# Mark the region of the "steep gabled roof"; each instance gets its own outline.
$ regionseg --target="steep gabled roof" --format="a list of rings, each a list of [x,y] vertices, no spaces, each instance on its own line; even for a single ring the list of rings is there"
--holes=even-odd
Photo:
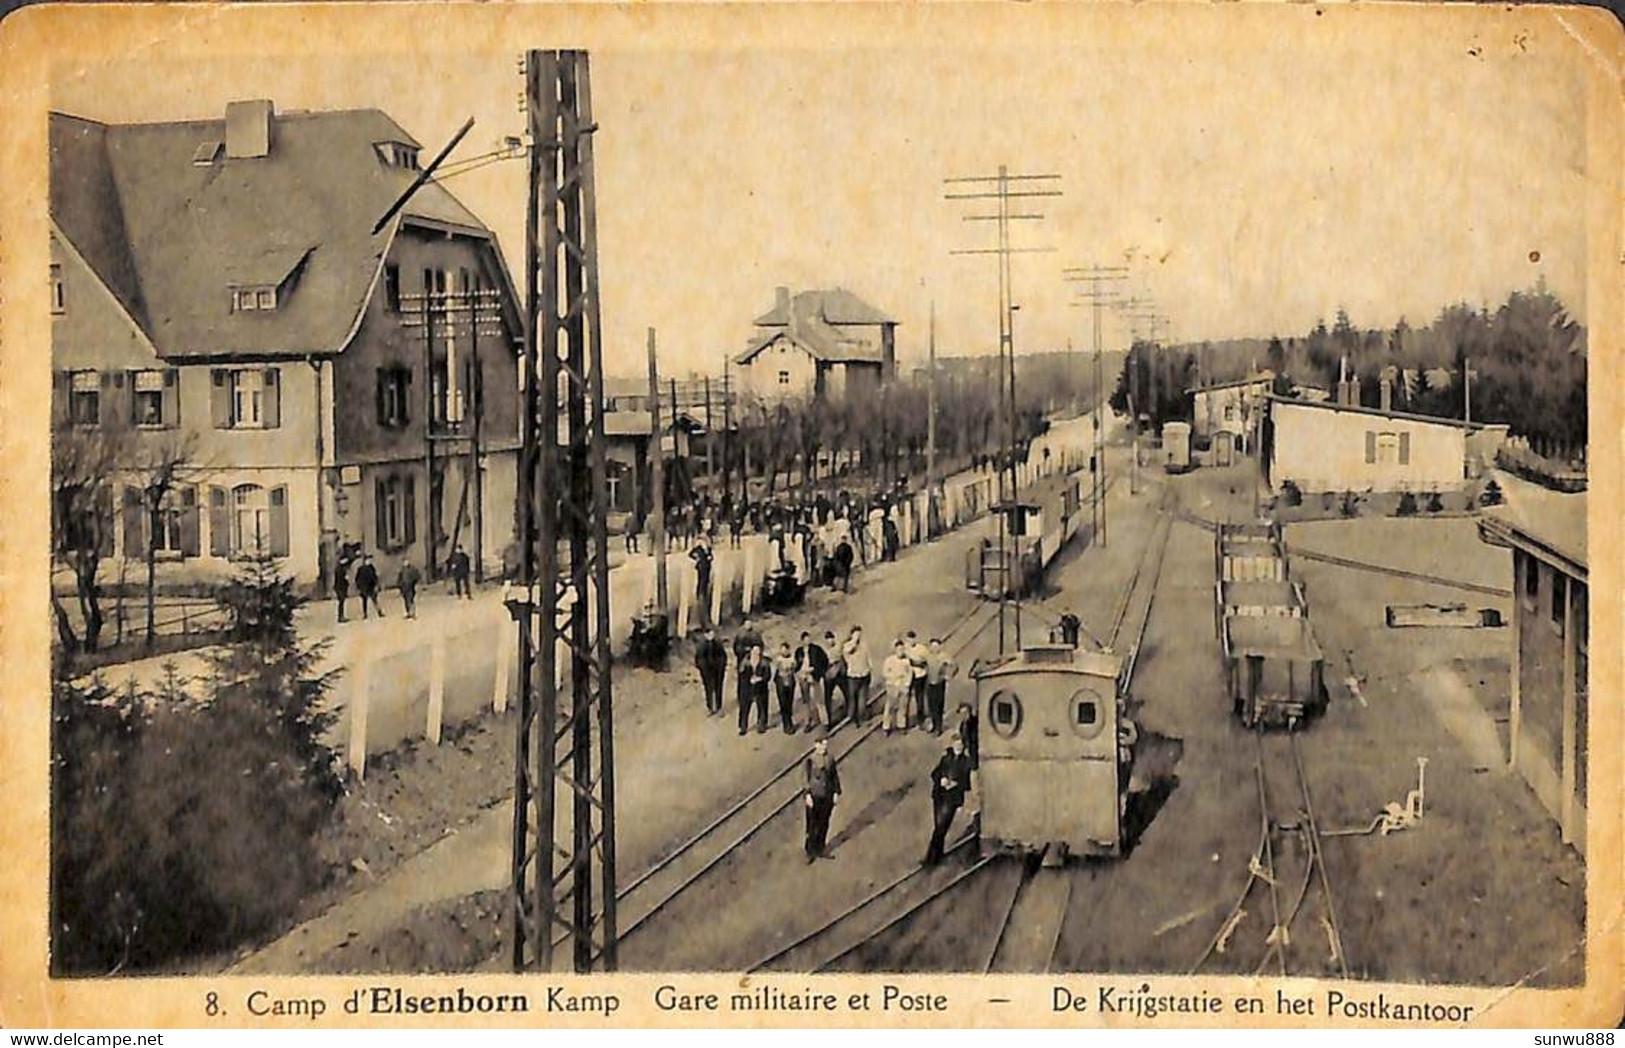
[[[797,325],[783,330],[772,330],[751,340],[746,349],[735,358],[735,364],[746,365],[760,352],[781,338],[804,350],[822,363],[857,363],[883,365],[881,348],[869,332],[840,327],[814,320],[798,319]]]
[[[894,319],[875,308],[844,288],[837,287],[828,289],[802,291],[793,296],[791,310],[803,316],[816,316],[834,325],[873,325],[895,323]],[[757,326],[784,327],[790,322],[782,302],[753,322]]]
[[[51,114],[51,208],[57,225],[146,332],[163,357],[267,356],[338,352],[356,330],[391,242],[402,225],[419,224],[493,240],[485,226],[442,187],[432,182],[418,189],[398,218],[374,236],[371,226],[414,180],[417,172],[382,163],[372,143],[389,140],[417,146],[412,137],[378,109],[275,114],[268,157],[237,159],[207,147],[225,140],[225,119],[148,124],[106,125],[64,114]],[[296,281],[276,311],[232,313],[229,287],[234,284],[277,283]]]
[[[1272,404],[1278,404],[1283,407],[1299,407],[1325,411],[1354,413],[1399,420],[1472,430],[1495,429],[1506,429],[1506,424],[1471,422],[1459,419],[1358,405],[1339,404],[1334,401],[1312,401],[1272,395],[1268,398]]]

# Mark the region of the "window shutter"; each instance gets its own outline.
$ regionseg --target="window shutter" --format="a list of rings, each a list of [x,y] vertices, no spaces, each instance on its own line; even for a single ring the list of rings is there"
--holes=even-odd
[[[98,422],[102,426],[107,426],[111,424],[119,417],[114,404],[114,373],[104,371],[99,374]],[[120,389],[123,385],[122,378],[122,371],[118,375]]]
[[[228,428],[232,425],[231,410],[231,391],[228,370],[220,368],[211,369],[211,386],[210,395],[211,423],[214,428]]]
[[[178,370],[171,368],[164,371],[162,398],[163,425],[167,428],[179,428],[179,409]]]
[[[71,393],[71,373],[66,371],[54,371],[53,376],[52,407],[52,416],[53,424],[60,427],[66,424],[70,416],[69,411],[69,404]]]
[[[409,474],[405,479],[403,496],[404,542],[409,545],[415,542],[415,477]]]
[[[388,524],[387,493],[386,484],[384,478],[379,477],[375,479],[375,503],[377,548],[381,551],[387,549],[389,544]]]
[[[381,367],[376,370],[375,381],[375,399],[377,424],[381,427],[390,425],[392,421],[389,417],[387,407],[387,384],[389,380],[390,371]]]
[[[133,487],[127,486],[122,489],[122,516],[124,552],[125,558],[135,558],[144,557],[146,553],[145,532],[145,508],[139,491]]]
[[[1374,464],[1376,461],[1376,435],[1375,431],[1368,430],[1365,434],[1365,460],[1367,464]]]
[[[289,553],[289,529],[287,499],[287,489],[284,485],[271,489],[269,502],[270,534],[270,552],[273,557],[286,557]]]
[[[125,401],[125,417],[128,423],[133,426],[138,422],[137,407],[137,399],[135,393],[135,371],[119,372],[114,383],[118,388],[126,390],[122,399]]]
[[[1407,465],[1410,461],[1410,453],[1411,433],[1402,431],[1399,435],[1398,457],[1400,465]]]
[[[181,505],[180,522],[181,551],[183,556],[194,557],[199,556],[199,507],[197,501],[197,490],[193,487],[187,486],[179,489]]]
[[[210,555],[217,557],[227,557],[230,553],[229,514],[226,489],[216,486],[210,486],[209,493]]]
[[[412,397],[411,392],[411,386],[413,373],[410,368],[403,367],[396,370],[398,384],[398,399],[399,425],[404,428],[410,423]]]
[[[280,424],[280,395],[279,368],[265,368],[264,382],[263,424],[265,428],[278,428]]]

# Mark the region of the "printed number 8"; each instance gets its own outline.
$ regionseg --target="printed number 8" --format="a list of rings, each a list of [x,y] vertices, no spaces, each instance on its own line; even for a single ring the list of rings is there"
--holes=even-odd
[[[205,1003],[205,1010],[207,1015],[212,1017],[219,1015],[221,1010],[218,1001],[218,993],[211,991],[206,994]]]

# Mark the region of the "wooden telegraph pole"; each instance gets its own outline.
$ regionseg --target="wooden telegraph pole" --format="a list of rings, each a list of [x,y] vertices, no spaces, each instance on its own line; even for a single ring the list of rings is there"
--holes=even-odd
[[[651,326],[647,331],[647,359],[650,405],[651,429],[647,452],[650,462],[651,512],[649,520],[649,532],[654,565],[656,590],[655,599],[658,610],[664,617],[668,607],[668,590],[665,523],[665,494],[662,437],[662,415],[660,403],[655,329]]]
[[[1012,184],[1029,185],[1059,181],[1059,174],[1012,174],[1001,164],[996,175],[950,178],[943,180],[948,186],[969,185],[971,191],[945,193],[947,200],[997,200],[997,210],[992,214],[963,215],[964,221],[993,221],[997,229],[997,247],[953,250],[954,255],[996,255],[998,262],[999,290],[999,380],[998,413],[1007,469],[999,471],[999,541],[1002,564],[1000,588],[999,653],[1006,651],[1005,611],[1012,588],[1014,558],[1008,516],[1017,511],[1016,416],[1013,328],[1014,316],[1011,259],[1013,254],[1054,252],[1054,247],[1020,248],[1011,247],[1010,222],[1021,220],[1039,221],[1045,216],[1035,213],[1011,213],[1011,199],[1062,196],[1061,190],[1050,188],[1012,188]],[[1020,606],[1018,590],[1015,605],[1015,644],[1020,649]]]
[[[1125,266],[1104,266],[1096,264],[1086,267],[1072,267],[1063,271],[1064,280],[1087,285],[1072,305],[1088,306],[1092,313],[1095,382],[1097,386],[1097,401],[1093,425],[1093,445],[1091,454],[1092,492],[1094,506],[1092,520],[1102,546],[1106,545],[1105,464],[1103,423],[1105,402],[1102,357],[1102,313],[1105,306],[1122,300],[1109,286],[1127,278],[1130,270]]]

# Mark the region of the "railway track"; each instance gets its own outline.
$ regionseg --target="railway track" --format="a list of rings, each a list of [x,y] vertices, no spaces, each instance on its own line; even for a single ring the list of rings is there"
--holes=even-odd
[[[800,751],[760,785],[687,840],[660,858],[616,893],[622,924],[619,938],[624,942],[632,939],[674,901],[698,885],[710,873],[748,845],[782,814],[793,809],[802,795],[802,783],[797,773],[810,751]],[[977,638],[994,618],[984,604],[976,603],[943,635],[955,657]],[[837,761],[843,761],[877,733],[881,725],[878,716],[854,735],[849,734],[850,721],[842,721],[831,738]],[[871,692],[871,705],[884,696],[884,688]],[[555,946],[569,939],[568,931],[555,938]],[[842,748],[837,748],[843,736],[851,740]]]
[[[758,963],[751,970],[771,969],[822,972],[836,968],[861,949],[879,950],[881,942],[904,937],[908,926],[933,904],[955,893],[982,889],[993,912],[992,933],[973,971],[1041,974],[1055,969],[1063,933],[1080,882],[1090,888],[1085,917],[1091,920],[1107,903],[1110,884],[1106,866],[1045,867],[1037,856],[1019,857],[989,854],[946,872],[943,867],[912,869]],[[1130,645],[1124,680],[1130,682],[1138,652],[1147,630],[1174,520],[1165,495],[1157,508],[1157,520],[1115,608],[1107,646]],[[976,839],[974,830],[950,849],[950,855],[966,848]]]
[[[1258,842],[1249,860],[1247,877],[1239,896],[1188,973],[1196,974],[1208,968],[1243,974],[1260,974],[1270,969],[1278,976],[1347,977],[1348,973],[1332,885],[1324,863],[1321,834],[1295,733],[1273,734],[1255,731],[1256,757],[1254,771],[1260,817]]]

